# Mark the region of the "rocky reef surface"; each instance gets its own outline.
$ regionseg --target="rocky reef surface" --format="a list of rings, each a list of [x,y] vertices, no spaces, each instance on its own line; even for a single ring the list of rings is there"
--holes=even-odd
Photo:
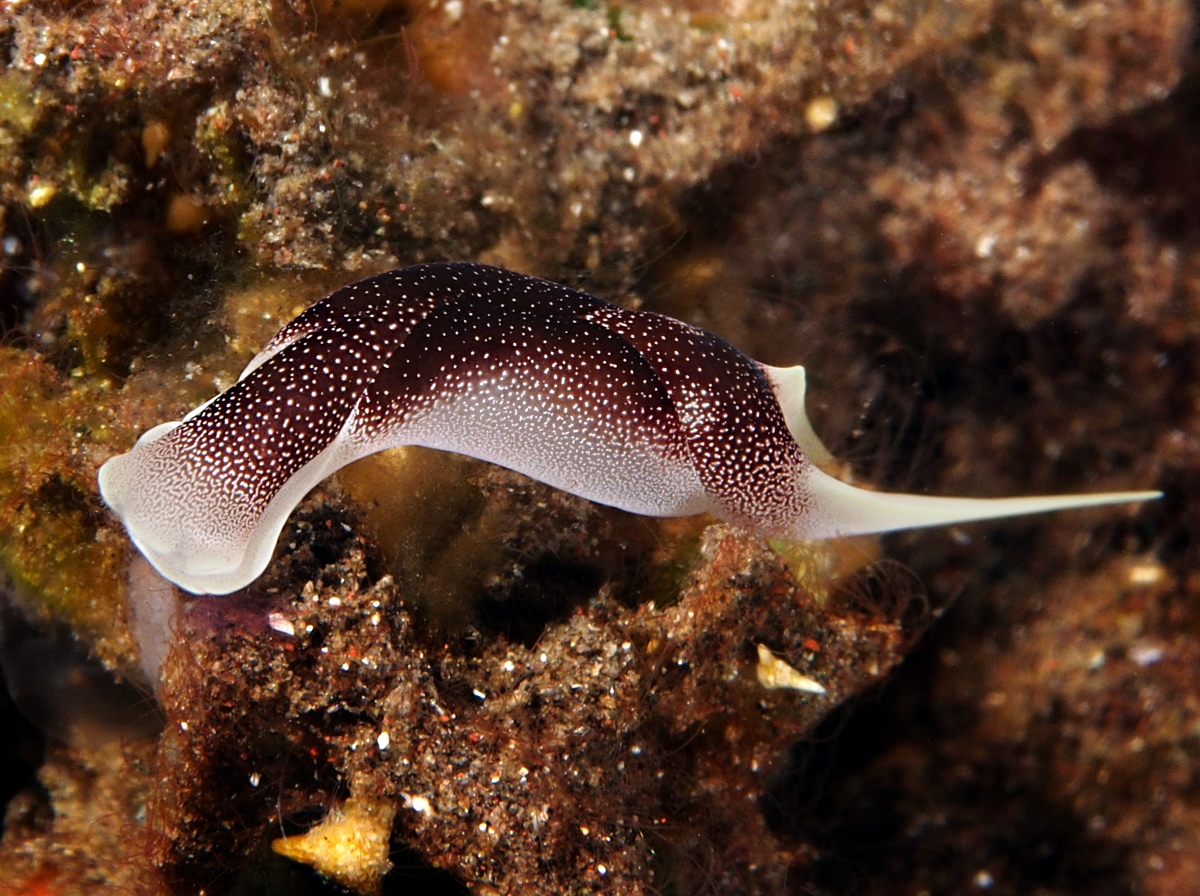
[[[1187,894],[1200,874],[1200,560],[1196,557],[1200,378],[1200,67],[1192,5],[1181,0],[885,2],[390,0],[243,3],[226,0],[0,0],[0,563],[3,603],[0,894],[149,893],[816,893]],[[96,467],[152,425],[178,417],[225,386],[279,325],[334,286],[386,268],[444,258],[498,263],[709,327],[764,363],[807,365],[813,422],[858,481],[886,489],[983,496],[1160,487],[1157,504],[796,548],[705,521],[647,521],[585,503],[499,469],[424,451],[385,454],[346,470],[302,504],[266,577],[239,596],[184,600],[146,575],[96,492]],[[778,661],[825,686],[825,695],[769,686]]]

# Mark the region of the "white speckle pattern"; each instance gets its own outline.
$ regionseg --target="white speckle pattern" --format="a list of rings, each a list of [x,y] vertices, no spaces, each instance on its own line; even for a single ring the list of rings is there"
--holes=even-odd
[[[813,434],[803,413],[803,371],[765,368],[708,332],[658,314],[631,311],[558,284],[481,264],[425,264],[375,276],[339,289],[284,327],[248,366],[238,383],[179,422],[162,424],[143,435],[129,453],[110,459],[100,470],[100,491],[146,557],[166,578],[195,593],[227,593],[249,584],[265,569],[286,518],[311,487],[346,463],[387,448],[413,444],[454,451],[500,464],[586,498],[643,514],[670,516],[706,512],[774,534],[802,538],[923,525],[1127,499],[1131,496],[980,501],[878,495],[851,488],[823,474],[806,459],[790,432]],[[785,395],[786,418],[776,388],[796,390]]]

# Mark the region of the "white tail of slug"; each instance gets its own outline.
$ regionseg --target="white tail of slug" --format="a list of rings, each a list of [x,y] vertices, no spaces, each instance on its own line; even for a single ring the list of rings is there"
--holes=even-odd
[[[811,468],[805,482],[812,501],[812,511],[794,537],[810,539],[887,532],[899,530],[995,519],[1013,516],[1113,504],[1151,500],[1161,497],[1161,491],[1141,491],[987,499],[955,498],[872,492],[846,484],[816,468]]]

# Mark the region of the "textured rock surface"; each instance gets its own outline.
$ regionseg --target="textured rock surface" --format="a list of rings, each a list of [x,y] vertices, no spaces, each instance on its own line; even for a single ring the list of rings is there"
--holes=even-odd
[[[691,886],[692,865],[705,859],[765,893],[786,877],[789,851],[767,831],[759,803],[786,746],[840,698],[878,679],[900,658],[907,639],[899,622],[820,607],[773,555],[718,526],[705,535],[699,563],[672,608],[626,608],[605,594],[549,623],[535,644],[522,646],[482,626],[448,638],[417,628],[391,577],[373,580],[371,560],[352,537],[339,537],[346,558],[275,611],[288,621],[295,637],[254,632],[214,616],[222,606],[212,600],[184,626],[192,648],[172,659],[163,750],[175,779],[163,772],[152,813],[167,834],[155,859],[170,881],[183,890],[219,885],[229,866],[204,857],[241,855],[272,828],[273,804],[286,816],[329,801],[341,787],[403,807],[394,832],[426,861],[487,892],[650,892],[651,881]],[[765,690],[754,679],[757,642],[766,643],[828,687],[824,697]],[[302,525],[316,551],[335,550],[326,540],[328,512],[316,507]],[[197,782],[249,780],[255,774],[268,788],[242,788],[237,800]],[[536,580],[540,558],[533,556],[520,572]],[[280,579],[265,588],[288,590]]]
[[[322,886],[262,857],[263,843],[311,825],[351,795],[396,806],[392,885],[413,892],[921,893],[1186,894],[1197,876],[1197,516],[1200,197],[1194,7],[1182,2],[739,3],[449,3],[5,2],[0,8],[0,322],[0,555],[9,594],[29,615],[64,619],[110,668],[132,671],[135,652],[122,615],[124,537],[96,500],[94,467],[148,426],[179,415],[229,382],[262,341],[306,303],[353,276],[415,260],[465,258],[506,264],[707,325],[766,363],[807,363],[816,428],[861,480],[889,488],[981,495],[1161,486],[1158,505],[891,538],[885,562],[832,589],[829,569],[863,564],[862,546],[781,556],[729,530],[642,523],[457,460],[425,460],[411,477],[456,484],[435,509],[370,497],[392,473],[383,462],[312,498],[289,530],[290,555],[253,596],[191,606],[161,693],[170,719],[160,739],[86,751],[53,749],[10,805],[0,855],[0,893],[268,889],[266,868],[299,893]],[[754,689],[756,641],[831,690],[825,699]],[[930,618],[926,603],[943,614],[885,689],[826,718],[828,708],[884,675]]]

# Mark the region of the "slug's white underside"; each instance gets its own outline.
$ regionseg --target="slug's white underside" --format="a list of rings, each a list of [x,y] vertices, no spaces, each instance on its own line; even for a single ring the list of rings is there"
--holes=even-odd
[[[163,576],[190,592],[224,594],[244,587],[264,572],[288,517],[309,489],[353,460],[389,448],[411,444],[457,452],[510,468],[590,500],[646,515],[681,516],[705,512],[779,536],[806,539],[880,532],[1155,498],[1157,491],[983,500],[883,494],[850,487],[814,466],[831,459],[805,415],[805,369],[759,366],[710,334],[658,315],[627,311],[558,285],[479,265],[429,265],[381,275],[340,290],[285,328],[248,366],[237,386],[176,422],[147,431],[129,453],[112,458],[99,471],[100,494],[124,523],[135,545]]]

